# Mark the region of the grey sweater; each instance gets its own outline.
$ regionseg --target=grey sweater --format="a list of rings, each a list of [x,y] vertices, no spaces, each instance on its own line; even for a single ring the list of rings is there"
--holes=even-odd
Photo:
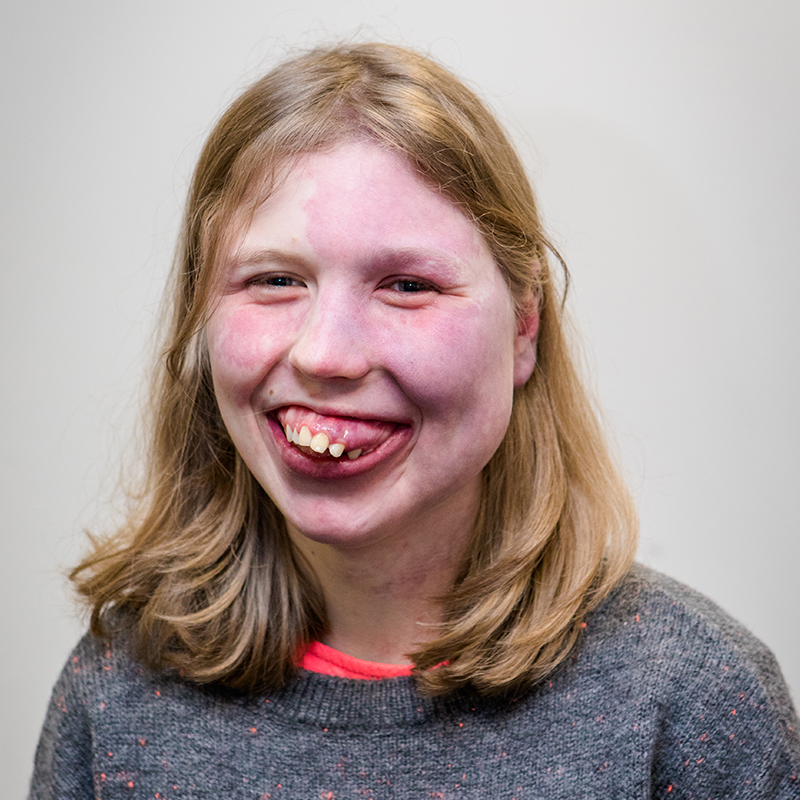
[[[30,798],[157,800],[195,799],[309,800],[457,798],[475,800],[686,798],[800,800],[800,729],[780,671],[770,652],[707,599],[652,571],[638,567],[587,621],[581,644],[567,663],[536,689],[515,700],[484,699],[465,691],[443,699],[421,699],[409,678],[359,681],[300,672],[285,690],[264,696],[237,696],[222,690],[192,685],[173,675],[151,673],[132,660],[123,647],[86,636],[70,657],[55,688],[36,757]]]

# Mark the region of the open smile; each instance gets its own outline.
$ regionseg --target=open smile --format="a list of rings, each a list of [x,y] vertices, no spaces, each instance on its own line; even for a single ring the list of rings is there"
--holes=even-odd
[[[389,458],[410,440],[413,430],[410,425],[398,422],[343,416],[331,416],[319,414],[303,406],[291,405],[281,407],[267,414],[271,432],[286,466],[293,471],[316,478],[348,477],[371,469]]]

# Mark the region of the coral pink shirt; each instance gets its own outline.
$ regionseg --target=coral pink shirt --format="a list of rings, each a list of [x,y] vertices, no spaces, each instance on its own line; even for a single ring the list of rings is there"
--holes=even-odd
[[[410,676],[412,669],[412,665],[402,665],[378,663],[360,659],[341,652],[319,642],[312,642],[300,661],[300,667],[308,671],[339,677],[367,680],[376,680],[393,677]]]

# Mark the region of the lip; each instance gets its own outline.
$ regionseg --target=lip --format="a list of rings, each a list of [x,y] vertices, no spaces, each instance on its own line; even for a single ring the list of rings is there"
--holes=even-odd
[[[357,459],[351,460],[345,455],[339,458],[327,457],[306,453],[287,441],[284,429],[278,420],[274,409],[264,415],[272,440],[285,467],[290,471],[302,476],[322,480],[338,480],[356,477],[380,467],[389,462],[408,445],[413,436],[413,429],[411,425],[399,422],[395,423],[396,427],[387,440],[368,453],[362,455]],[[334,414],[317,411],[325,416],[344,416],[341,412]],[[352,418],[369,420],[374,418],[345,415]]]

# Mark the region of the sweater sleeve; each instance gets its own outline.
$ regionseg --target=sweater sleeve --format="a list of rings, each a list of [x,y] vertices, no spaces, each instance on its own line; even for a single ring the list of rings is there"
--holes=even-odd
[[[29,800],[95,800],[93,784],[91,737],[86,695],[82,690],[80,678],[82,671],[80,644],[69,658],[54,688],[36,752],[32,779],[30,787]]]
[[[697,618],[684,618],[667,632],[654,667],[666,684],[665,704],[653,752],[653,796],[668,798],[732,798],[738,800],[800,800],[800,742],[797,716],[777,661],[767,646],[710,604],[701,624]],[[678,646],[692,643],[688,650]]]

